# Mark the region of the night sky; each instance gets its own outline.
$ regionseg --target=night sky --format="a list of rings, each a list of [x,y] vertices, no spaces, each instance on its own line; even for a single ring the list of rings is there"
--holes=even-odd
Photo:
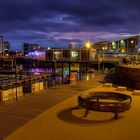
[[[67,47],[69,42],[75,42],[79,45],[84,43],[86,40],[90,40],[92,42],[102,41],[114,39],[121,37],[125,37],[130,35],[139,33],[140,29],[140,0],[0,0],[0,34],[4,36],[4,38],[10,42],[12,50],[21,50],[23,42],[35,43],[39,43],[43,47]]]

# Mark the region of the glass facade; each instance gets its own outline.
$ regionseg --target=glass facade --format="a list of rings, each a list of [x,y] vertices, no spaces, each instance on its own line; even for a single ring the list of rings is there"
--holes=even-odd
[[[70,58],[71,56],[70,60],[73,61],[78,61],[79,59],[79,51],[75,50],[72,50],[70,54],[71,54]]]

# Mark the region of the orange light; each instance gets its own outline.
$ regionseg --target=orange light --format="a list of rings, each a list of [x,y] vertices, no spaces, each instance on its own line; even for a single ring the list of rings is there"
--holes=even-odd
[[[122,49],[121,52],[124,53],[125,51],[125,49]]]
[[[87,49],[89,49],[91,45],[92,44],[88,41],[86,44]]]

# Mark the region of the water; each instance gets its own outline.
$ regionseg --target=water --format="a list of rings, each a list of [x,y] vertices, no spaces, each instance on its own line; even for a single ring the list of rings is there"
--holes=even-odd
[[[61,76],[54,77],[56,78],[54,80],[52,77],[48,78],[48,86],[50,87],[54,85],[58,85],[62,83],[62,82],[64,83],[68,83],[69,77],[69,67],[64,67],[63,70],[63,82]],[[26,71],[36,74],[47,73],[51,74],[53,73],[53,69],[51,68],[46,68],[48,69],[42,68],[29,68],[31,69],[26,69]],[[77,81],[87,79],[87,74],[83,73],[74,72],[74,73],[72,72],[71,74],[75,74],[76,79]],[[62,73],[62,69],[60,68],[56,68],[56,72],[55,70],[56,74],[57,74],[61,75]],[[55,84],[54,82],[55,80]]]
[[[28,72],[37,73],[35,72],[40,73],[45,72],[45,68],[29,68],[31,69],[26,69]]]

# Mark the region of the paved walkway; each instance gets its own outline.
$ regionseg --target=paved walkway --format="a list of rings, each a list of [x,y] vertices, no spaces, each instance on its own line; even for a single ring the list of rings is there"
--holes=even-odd
[[[128,111],[122,114],[120,118],[117,120],[113,119],[114,115],[113,113],[107,113],[91,111],[90,112],[86,118],[82,118],[83,115],[85,110],[84,109],[76,110],[71,109],[76,106],[77,106],[77,95],[76,95],[54,106],[48,110],[44,112],[26,124],[10,135],[4,140],[23,140],[27,139],[32,140],[87,140],[133,140],[131,139],[136,140],[140,139],[140,135],[139,131],[140,127],[140,120],[139,122],[140,116],[140,96],[132,96],[133,103],[131,109]],[[96,90],[104,90],[108,89],[110,91],[115,91],[115,88],[105,88],[101,87],[96,89],[92,89],[93,91]],[[126,91],[123,93],[131,95],[132,94],[130,91]]]
[[[91,88],[96,87],[102,84],[100,81],[102,81],[104,76],[105,75],[98,75],[94,77],[96,78],[91,79],[88,81],[82,81],[77,84],[78,86],[76,87],[72,87],[68,85],[57,86],[53,88],[49,88],[40,92],[33,94],[31,94],[24,96],[17,101],[14,101],[3,103],[0,104],[0,139],[3,139],[18,128],[20,127],[37,116],[41,113],[47,110],[53,106],[66,99],[79,93],[83,91]]]

